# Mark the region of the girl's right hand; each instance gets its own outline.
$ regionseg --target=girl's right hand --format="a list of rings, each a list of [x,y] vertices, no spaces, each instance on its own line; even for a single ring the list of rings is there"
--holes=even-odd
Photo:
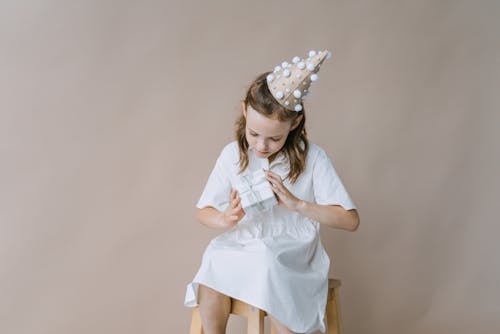
[[[237,224],[244,216],[246,214],[242,207],[240,198],[237,193],[236,189],[232,189],[231,195],[231,199],[230,204],[227,210],[223,212],[222,219],[222,223],[223,227],[231,227]]]

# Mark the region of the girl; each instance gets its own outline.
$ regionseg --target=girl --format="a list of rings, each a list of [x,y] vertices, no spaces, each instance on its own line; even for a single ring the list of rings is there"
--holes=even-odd
[[[284,62],[272,72],[263,73],[251,84],[241,105],[242,112],[236,123],[236,140],[225,146],[218,158],[197,205],[199,222],[209,227],[225,230],[212,240],[205,250],[199,270],[192,282],[188,284],[184,305],[190,307],[199,305],[204,334],[224,334],[230,311],[230,296],[266,311],[278,333],[310,333],[318,329],[325,333],[324,316],[327,298],[328,276],[330,261],[319,237],[320,224],[355,232],[360,222],[356,208],[324,150],[306,139],[305,114],[302,98],[309,93],[309,87],[316,79],[320,65],[330,54],[326,51],[310,51],[307,60],[294,57],[292,64]],[[241,177],[259,169],[266,169],[266,176],[279,204],[257,215],[247,216],[243,208],[240,197],[234,187]]]

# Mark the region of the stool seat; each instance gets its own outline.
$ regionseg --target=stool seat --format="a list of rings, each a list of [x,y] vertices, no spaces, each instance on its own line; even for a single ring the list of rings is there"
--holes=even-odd
[[[327,329],[327,334],[341,334],[341,322],[339,298],[339,290],[341,283],[341,281],[337,279],[329,279],[328,294],[325,316],[325,321]],[[231,298],[231,309],[230,314],[241,316],[247,318],[247,334],[264,334],[264,317],[268,315],[266,312],[235,298]],[[200,314],[198,305],[192,309],[192,317],[190,329],[190,334],[203,334]],[[271,324],[271,334],[277,334],[276,329]]]

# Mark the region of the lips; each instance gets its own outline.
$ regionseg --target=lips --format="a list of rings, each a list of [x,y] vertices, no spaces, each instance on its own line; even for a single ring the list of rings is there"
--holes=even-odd
[[[263,152],[258,150],[254,150],[257,152],[261,154],[267,154],[270,152]]]

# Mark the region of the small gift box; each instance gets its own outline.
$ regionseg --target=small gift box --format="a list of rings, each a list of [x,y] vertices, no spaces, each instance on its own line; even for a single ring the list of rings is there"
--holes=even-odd
[[[271,208],[278,203],[278,202],[269,182],[265,176],[264,170],[259,170],[241,177],[241,182],[235,186],[241,201],[242,206],[247,215],[252,215],[256,213],[265,211]]]

